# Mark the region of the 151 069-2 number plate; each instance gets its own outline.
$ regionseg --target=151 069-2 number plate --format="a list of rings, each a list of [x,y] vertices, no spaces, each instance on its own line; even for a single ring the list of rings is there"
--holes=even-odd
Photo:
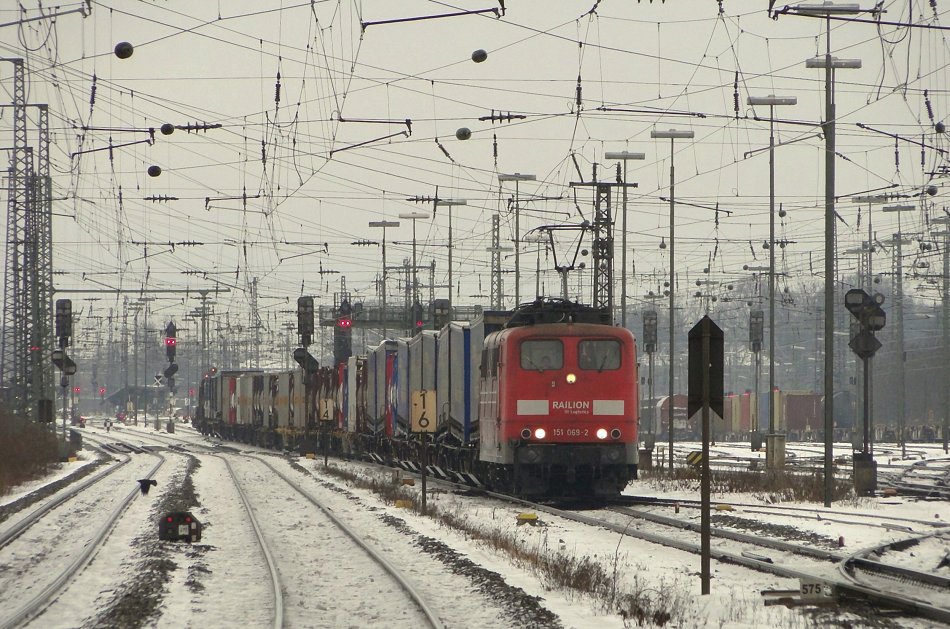
[[[551,431],[553,437],[589,437],[589,429],[585,428],[555,428]]]

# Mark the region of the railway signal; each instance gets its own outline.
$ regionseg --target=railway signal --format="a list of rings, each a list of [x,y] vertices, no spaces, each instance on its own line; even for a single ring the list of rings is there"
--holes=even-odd
[[[644,345],[644,351],[649,354],[656,352],[657,338],[657,320],[658,318],[656,310],[648,310],[643,313]]]
[[[861,289],[850,289],[845,296],[845,306],[860,324],[860,331],[849,341],[849,347],[862,359],[872,358],[876,352],[881,347],[881,343],[875,338],[873,333],[884,328],[886,323],[886,314],[880,306],[883,301],[882,295],[873,298]]]
[[[177,346],[177,328],[173,322],[169,322],[166,327],[165,332],[165,340],[166,354],[169,364],[164,371],[164,379],[170,391],[174,394],[175,388],[175,383],[174,376],[177,372],[179,368],[175,361]]]
[[[884,300],[883,295],[879,294],[872,298],[868,293],[861,289],[851,289],[845,295],[845,307],[859,322],[859,328],[848,345],[862,361],[863,365],[864,394],[862,420],[863,430],[863,446],[861,452],[853,454],[855,492],[859,495],[869,494],[876,489],[876,464],[869,449],[870,435],[870,360],[882,345],[873,334],[880,330],[886,325],[886,314],[881,307]]]
[[[411,326],[415,333],[416,333],[422,330],[424,326],[423,309],[422,305],[417,301],[415,301],[411,309],[410,316],[411,317],[410,322]]]
[[[177,345],[177,328],[173,322],[169,322],[166,327],[165,334],[165,339],[166,355],[169,360],[172,364],[175,360]]]
[[[314,331],[314,300],[312,296],[300,296],[297,301],[298,334],[300,339],[300,344],[305,347],[311,345]]]
[[[69,343],[69,339],[72,335],[72,305],[70,299],[57,299],[55,306],[55,333],[59,340],[59,346],[63,348],[67,347]]]
[[[348,299],[343,298],[340,302],[337,311],[336,325],[334,327],[334,364],[338,365],[347,361],[352,354],[352,308]]]

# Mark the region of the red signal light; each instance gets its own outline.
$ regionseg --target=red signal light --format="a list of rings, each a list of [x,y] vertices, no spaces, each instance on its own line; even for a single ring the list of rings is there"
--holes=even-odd
[[[422,328],[424,324],[425,323],[421,320],[417,320],[415,324],[416,326],[416,328]]]
[[[79,393],[81,392],[81,388],[78,386],[72,388],[74,393]]]
[[[177,345],[177,339],[172,337],[166,337],[165,340],[165,345],[169,347],[173,347]]]
[[[99,388],[99,393],[100,395],[104,395],[106,392],[106,387],[102,386],[100,387]]]
[[[166,519],[166,521],[170,523],[173,522],[173,518],[171,516],[167,516]]]
[[[42,348],[39,346],[35,345],[31,345],[29,349],[29,351],[33,352],[40,351]]]
[[[352,320],[348,318],[342,318],[337,321],[340,328],[350,328],[352,325]]]
[[[195,389],[190,387],[188,393],[189,397],[194,397],[195,393]]]

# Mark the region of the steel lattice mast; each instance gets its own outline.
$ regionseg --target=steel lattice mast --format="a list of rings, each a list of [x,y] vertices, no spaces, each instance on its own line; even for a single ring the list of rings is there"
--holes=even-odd
[[[52,185],[49,152],[49,112],[46,103],[38,106],[38,135],[37,168],[33,191],[32,211],[28,213],[27,232],[35,256],[30,265],[31,276],[30,289],[31,310],[29,319],[31,324],[30,359],[30,395],[27,403],[34,408],[34,417],[39,419],[38,400],[49,400],[52,405],[53,394],[53,375],[52,364],[47,358],[54,345],[51,321],[53,291],[52,238]]]
[[[38,151],[28,146],[25,91],[25,70],[23,58],[1,59],[10,62],[14,67],[13,108],[14,145],[11,154],[9,173],[7,231],[7,253],[5,270],[2,348],[0,348],[0,371],[10,410],[38,418],[38,400],[51,400],[52,366],[46,358],[52,347],[52,237],[48,105],[38,105]],[[34,152],[38,169],[33,170]]]
[[[501,270],[500,227],[500,217],[496,214],[492,216],[492,225],[491,262],[491,300],[492,308],[499,310],[503,308],[503,287]]]
[[[613,245],[611,199],[611,183],[596,184],[595,191],[595,201],[594,236],[592,245],[593,271],[593,307],[598,308],[605,308],[610,314],[610,322],[613,323]]]
[[[26,298],[27,236],[27,226],[29,149],[27,145],[25,90],[25,73],[23,59],[2,59],[12,63],[14,68],[13,103],[13,123],[14,141],[11,153],[8,178],[7,252],[4,285],[3,340],[0,352],[0,368],[2,372],[2,380],[11,410],[22,412],[27,409],[26,388],[28,381],[28,341],[30,337],[26,328],[29,302]]]

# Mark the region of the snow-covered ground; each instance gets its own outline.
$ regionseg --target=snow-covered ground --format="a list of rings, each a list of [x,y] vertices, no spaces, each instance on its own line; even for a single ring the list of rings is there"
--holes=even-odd
[[[437,518],[388,504],[373,492],[326,472],[322,459],[289,458],[247,448],[256,452],[302,482],[305,488],[373,544],[427,596],[447,627],[559,626],[585,628],[638,626],[636,619],[623,619],[610,604],[554,583],[551,575],[523,557],[536,550],[562,560],[594,562],[614,579],[619,593],[635,595],[673,613],[666,626],[794,627],[862,621],[844,611],[763,606],[762,590],[798,588],[797,582],[714,561],[711,595],[700,596],[700,557],[543,513],[538,526],[518,526],[517,517],[525,509],[487,497],[461,495],[430,482],[429,506],[448,517]],[[221,461],[205,447],[213,444],[183,425],[172,435],[140,427],[124,427],[109,435],[95,422],[85,430],[90,437],[122,439],[153,446],[174,439],[190,442],[184,453],[164,452],[170,461],[151,494],[138,497],[127,515],[119,520],[106,546],[83,573],[31,627],[92,626],[116,615],[104,615],[143,573],[141,563],[155,560],[155,547],[175,566],[166,570],[157,608],[131,626],[267,626],[271,603],[260,551],[252,541],[245,510]],[[268,539],[273,541],[289,606],[285,627],[415,627],[420,622],[379,571],[336,535],[314,507],[287,495],[276,500],[261,489],[280,483],[237,454],[223,454],[242,468],[237,475],[245,487],[255,487],[248,495]],[[924,534],[933,528],[909,520],[950,524],[950,504],[899,497],[863,498],[831,506],[782,503],[803,511],[781,511],[750,494],[713,495],[714,502],[733,504],[732,517],[791,527],[814,536],[844,543],[843,554],[910,536],[900,525]],[[191,475],[200,506],[193,512],[205,525],[202,541],[192,546],[157,542],[155,524],[163,494],[179,483],[191,456],[201,462]],[[507,597],[481,573],[459,568],[463,561],[498,575],[506,587],[521,589],[551,615],[521,616]],[[366,479],[390,480],[395,472],[371,465],[330,459],[331,468]],[[696,500],[698,493],[635,482],[626,490],[630,494]],[[75,470],[93,457],[89,453],[83,461],[69,464],[42,482],[32,483],[0,499],[1,506]],[[890,462],[907,466],[922,457],[943,458],[940,448],[913,444],[914,460]],[[498,550],[479,536],[514,539],[524,555]],[[740,457],[756,456],[745,444],[717,444],[715,450]],[[920,547],[931,557],[950,551],[947,537]],[[820,453],[821,444],[788,444],[795,451]],[[678,517],[699,519],[698,509],[685,509]],[[445,523],[448,519],[466,523],[467,533]],[[646,526],[641,520],[630,519],[631,530]],[[915,627],[933,626],[925,621],[911,621]],[[687,452],[698,444],[676,444]],[[0,523],[0,532],[18,517]],[[8,562],[1,569],[24,569]],[[835,454],[851,453],[843,444]],[[905,618],[891,626],[908,626]],[[419,482],[406,491],[419,492]],[[441,541],[438,553],[430,548]]]

